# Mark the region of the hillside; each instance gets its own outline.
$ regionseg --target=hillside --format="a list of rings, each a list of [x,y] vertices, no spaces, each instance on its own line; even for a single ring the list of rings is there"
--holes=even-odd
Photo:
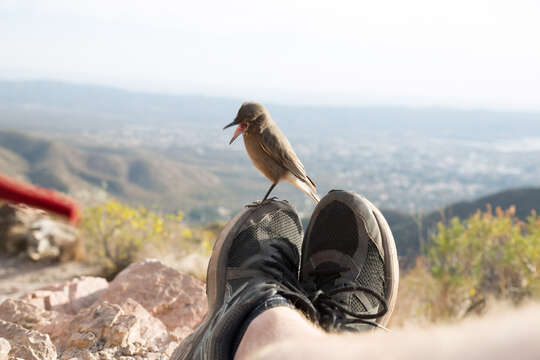
[[[268,183],[250,164],[246,156],[235,151],[220,151],[185,147],[165,152],[142,146],[102,146],[80,141],[79,136],[51,137],[24,132],[0,129],[0,171],[4,174],[70,194],[84,202],[93,202],[92,197],[107,193],[133,205],[143,205],[169,211],[185,211],[188,220],[200,223],[204,223],[221,219],[263,195]],[[289,184],[282,184],[275,193],[282,198],[293,199],[300,204],[305,200],[310,207],[313,203]]]
[[[220,186],[220,179],[207,171],[176,161],[171,161],[156,153],[140,149],[122,149],[79,147],[60,142],[9,131],[0,131],[0,168],[3,173],[46,187],[52,188],[79,197],[88,197],[102,189],[127,202],[137,204],[141,203],[151,206],[157,204],[165,210],[173,211],[194,206],[198,195],[206,193],[212,194],[212,190]]]
[[[421,242],[427,242],[430,236],[436,229],[437,223],[443,221],[447,221],[454,217],[465,219],[479,210],[485,210],[489,204],[492,208],[500,207],[505,210],[511,206],[516,206],[516,216],[524,221],[530,215],[532,210],[534,210],[540,213],[540,188],[519,188],[507,190],[493,194],[471,201],[464,201],[449,205],[438,211],[434,211],[423,215],[412,216],[391,210],[383,210],[395,236],[399,254],[404,258],[404,262],[408,263],[416,257],[420,250]],[[422,228],[421,237],[419,235],[420,223]]]

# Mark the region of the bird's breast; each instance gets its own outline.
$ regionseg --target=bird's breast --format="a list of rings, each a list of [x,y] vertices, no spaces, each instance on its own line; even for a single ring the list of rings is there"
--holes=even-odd
[[[247,152],[255,167],[272,182],[277,182],[284,177],[286,172],[284,168],[275,162],[262,148],[260,143],[261,139],[261,136],[257,134],[248,134],[244,133],[244,142]]]

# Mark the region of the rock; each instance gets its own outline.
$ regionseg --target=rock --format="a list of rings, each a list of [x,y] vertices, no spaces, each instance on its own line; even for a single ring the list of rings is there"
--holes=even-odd
[[[8,254],[17,254],[26,250],[26,241],[29,228],[33,222],[46,216],[44,211],[35,209],[22,205],[3,204],[0,208],[0,250],[4,251]]]
[[[131,298],[128,298],[125,302],[120,305],[125,314],[129,314],[129,316],[133,316],[138,320],[137,331],[133,333],[129,340],[131,342],[144,344],[148,348],[154,351],[158,351],[162,347],[170,341],[167,328],[165,326],[160,320],[154,317],[143,307]]]
[[[10,359],[49,359],[58,352],[60,359],[100,359],[148,359],[163,360],[168,359],[181,340],[189,334],[201,320],[207,309],[204,284],[188,275],[181,274],[157,261],[146,261],[132,265],[121,273],[110,285],[102,278],[85,277],[43,288],[25,295],[19,299],[8,299],[0,304],[0,336],[11,342]]]
[[[0,208],[0,250],[4,251],[8,254],[13,255],[25,252],[29,258],[36,261],[45,259],[74,260],[80,260],[84,256],[84,252],[82,244],[78,235],[78,230],[67,224],[62,223],[49,218],[46,212],[23,205],[3,204]]]
[[[9,354],[10,358],[21,358],[27,360],[57,360],[57,355],[56,350],[48,335],[39,332],[34,330],[29,330],[13,323],[0,320],[0,338],[4,338],[9,341],[11,348]]]
[[[66,331],[73,316],[61,313],[50,311],[46,311],[22,300],[6,299],[0,306],[0,320],[2,320],[13,323],[30,330],[36,330],[42,333],[47,333],[50,337],[52,342],[57,346],[61,343],[66,336]]]
[[[8,360],[8,355],[11,349],[11,347],[9,343],[6,339],[2,338],[0,338],[0,360]]]
[[[103,294],[100,300],[116,304],[122,304],[128,296],[144,307],[149,313],[162,321],[176,341],[182,341],[198,325],[207,311],[207,302],[204,283],[188,275],[184,275],[156,260],[145,260],[131,265],[119,274],[110,284],[108,288]]]
[[[139,356],[144,360],[149,353],[161,354],[163,348],[167,346],[171,341],[166,328],[159,320],[153,317],[140,305],[131,299],[126,299],[121,306],[104,302],[84,310],[72,320],[69,331],[70,336],[62,350],[62,359],[80,358],[96,356],[103,358],[109,355],[114,359],[124,356]]]
[[[72,226],[55,221],[47,218],[43,218],[35,221],[31,224],[27,236],[27,247],[26,251],[29,258],[35,261],[45,259],[60,259],[61,261],[72,260],[81,260],[83,254],[82,243],[79,239],[78,230]]]
[[[108,288],[108,284],[105,279],[97,277],[80,277],[67,282],[48,286],[42,288],[24,295],[21,299],[27,302],[45,310],[52,310],[69,314],[76,314],[82,309],[90,306],[101,297],[104,291]]]
[[[28,329],[37,329],[42,327],[49,323],[51,316],[48,312],[41,309],[33,305],[21,300],[11,299],[6,299],[0,306],[0,319],[9,322],[14,323]]]

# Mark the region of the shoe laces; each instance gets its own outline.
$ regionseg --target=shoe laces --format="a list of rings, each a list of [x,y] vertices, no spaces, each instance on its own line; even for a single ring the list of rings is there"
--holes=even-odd
[[[371,289],[361,285],[353,281],[349,281],[337,287],[333,288],[333,281],[341,277],[341,273],[351,270],[347,267],[337,265],[329,269],[321,268],[313,270],[308,274],[313,280],[315,287],[315,291],[310,292],[308,296],[311,301],[319,313],[319,322],[323,325],[329,325],[336,330],[345,329],[353,329],[348,326],[354,324],[366,324],[371,326],[388,330],[387,328],[379,324],[375,321],[369,321],[380,317],[386,314],[388,310],[388,305],[386,299]],[[350,310],[343,302],[336,300],[336,295],[344,293],[352,293],[361,291],[374,297],[383,307],[377,313],[372,314],[367,312],[357,312]]]
[[[275,279],[276,282],[281,285],[279,293],[290,301],[293,305],[301,310],[308,318],[315,319],[317,311],[305,292],[298,279],[296,270],[298,267],[299,257],[297,248],[287,240],[283,239],[278,239],[274,240],[269,240],[267,244],[268,248],[260,259],[254,259],[255,262],[260,261],[258,266],[261,271]]]

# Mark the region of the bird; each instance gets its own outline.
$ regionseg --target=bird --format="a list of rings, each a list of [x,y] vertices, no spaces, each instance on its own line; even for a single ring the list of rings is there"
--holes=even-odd
[[[316,185],[306,173],[305,169],[288,140],[262,104],[255,102],[245,102],[241,106],[233,122],[225,126],[224,130],[233,126],[237,126],[229,145],[233,143],[239,135],[243,135],[245,147],[254,166],[266,177],[272,182],[270,187],[262,201],[256,203],[264,203],[268,198],[271,192],[280,181],[287,181],[305,193],[317,204],[320,199],[316,190]]]

